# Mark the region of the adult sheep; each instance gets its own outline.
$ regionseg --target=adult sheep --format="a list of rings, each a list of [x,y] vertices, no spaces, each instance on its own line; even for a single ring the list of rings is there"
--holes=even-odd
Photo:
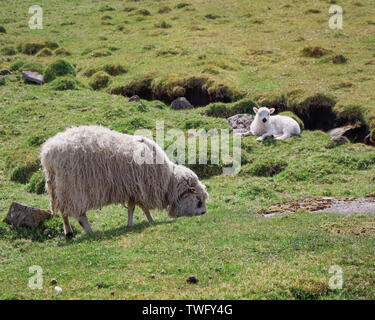
[[[205,202],[208,197],[205,187],[199,180],[196,174],[186,167],[172,163],[162,149],[155,142],[143,137],[123,134],[98,126],[82,126],[70,128],[47,140],[43,145],[41,151],[41,161],[46,179],[46,189],[51,199],[51,208],[54,214],[61,212],[64,224],[64,231],[67,238],[71,238],[73,234],[69,221],[69,217],[75,217],[84,229],[85,233],[92,233],[86,214],[89,209],[99,209],[108,204],[119,203],[128,206],[128,226],[133,226],[133,214],[136,204],[142,209],[149,221],[154,221],[149,209],[168,209],[168,215],[172,217],[202,215],[206,212]]]

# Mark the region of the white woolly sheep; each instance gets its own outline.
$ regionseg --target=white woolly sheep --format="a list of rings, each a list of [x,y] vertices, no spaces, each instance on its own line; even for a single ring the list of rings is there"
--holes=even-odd
[[[263,141],[265,138],[273,136],[277,140],[282,140],[290,137],[295,135],[299,135],[301,131],[299,125],[295,120],[290,117],[277,115],[275,116],[269,116],[275,112],[274,108],[269,109],[264,107],[260,108],[261,109],[253,108],[253,109],[256,114],[254,121],[251,123],[250,130],[253,135],[258,136],[257,141]]]
[[[86,212],[91,209],[99,209],[108,204],[119,203],[128,206],[128,226],[133,226],[133,214],[135,205],[139,206],[144,212],[149,221],[154,221],[149,209],[168,209],[168,215],[172,217],[202,215],[206,212],[205,202],[208,197],[205,187],[199,180],[196,174],[186,167],[172,163],[162,149],[155,142],[143,137],[123,134],[98,126],[83,126],[70,128],[47,140],[43,145],[41,151],[41,162],[46,176],[46,189],[51,199],[51,208],[54,214],[60,211],[63,218],[65,236],[71,238],[73,234],[68,217],[75,217],[84,229],[85,233],[91,233],[92,231],[86,216]],[[151,161],[139,161],[143,158]]]

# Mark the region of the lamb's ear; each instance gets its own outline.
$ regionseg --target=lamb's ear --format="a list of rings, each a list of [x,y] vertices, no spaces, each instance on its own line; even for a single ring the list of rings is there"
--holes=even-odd
[[[254,106],[253,111],[256,113],[258,113],[258,109],[255,107]]]
[[[270,109],[270,114],[273,114],[275,111],[275,109],[273,108]]]

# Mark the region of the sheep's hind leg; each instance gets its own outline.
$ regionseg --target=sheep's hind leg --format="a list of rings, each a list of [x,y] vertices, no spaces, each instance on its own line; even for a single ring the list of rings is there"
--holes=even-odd
[[[73,231],[70,224],[68,216],[63,216],[64,229],[64,233],[66,238],[69,239],[73,237]]]
[[[133,215],[135,207],[135,202],[131,201],[129,201],[128,204],[128,219],[127,226],[129,227],[133,226]]]
[[[153,217],[148,208],[142,205],[139,205],[143,211],[147,218],[150,223],[153,222],[154,222],[154,221]]]
[[[283,135],[275,137],[275,140],[283,140],[288,138],[291,137],[291,134],[287,132],[285,133],[283,133]]]
[[[92,229],[91,228],[88,220],[86,214],[83,215],[79,217],[79,222],[82,227],[84,230],[85,234],[89,234],[92,233]]]

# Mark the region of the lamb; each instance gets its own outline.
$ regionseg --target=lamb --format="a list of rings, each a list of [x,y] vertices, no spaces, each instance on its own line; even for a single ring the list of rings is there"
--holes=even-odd
[[[250,127],[251,133],[256,136],[260,136],[255,141],[262,141],[268,137],[272,136],[277,140],[283,140],[290,137],[295,135],[299,135],[301,131],[298,123],[293,119],[289,117],[276,115],[277,116],[269,116],[275,112],[274,108],[269,109],[264,107],[260,108],[261,109],[253,108],[253,109],[256,114],[255,118]]]
[[[82,126],[70,128],[48,139],[42,146],[40,155],[46,181],[46,189],[51,199],[51,209],[55,215],[60,211],[63,218],[65,235],[68,239],[74,235],[69,220],[69,216],[77,219],[87,234],[92,232],[86,213],[89,209],[99,209],[106,205],[118,203],[128,207],[128,226],[133,226],[133,215],[136,204],[142,209],[149,222],[154,221],[149,209],[167,209],[169,217],[192,216],[202,215],[206,213],[206,207],[205,203],[209,195],[195,173],[186,167],[172,163],[162,149],[151,140],[140,136],[132,136],[113,131],[100,126]],[[142,156],[146,156],[153,161],[142,161]]]

